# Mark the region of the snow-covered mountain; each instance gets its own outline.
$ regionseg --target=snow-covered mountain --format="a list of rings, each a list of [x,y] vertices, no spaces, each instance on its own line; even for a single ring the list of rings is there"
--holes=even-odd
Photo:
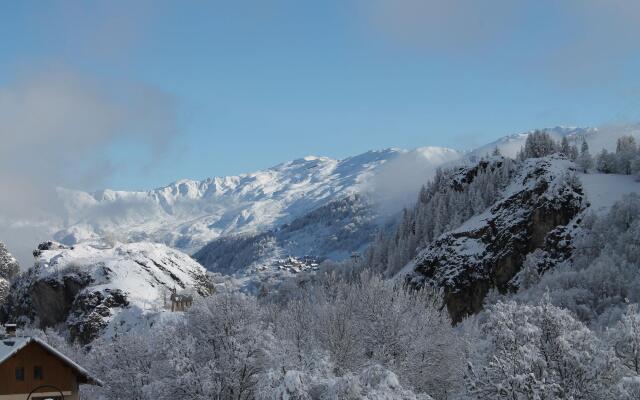
[[[356,252],[361,252],[372,242],[384,219],[378,216],[367,200],[360,195],[355,194],[339,200],[333,201],[275,229],[256,234],[233,236],[216,239],[194,254],[194,258],[210,271],[227,275],[233,275],[239,279],[238,284],[248,291],[255,292],[265,285],[280,281],[304,270],[315,269],[319,263],[327,259],[338,261],[348,258]]]
[[[66,226],[55,234],[55,239],[63,244],[72,245],[90,239],[109,237],[128,242],[146,240],[163,243],[187,252],[194,252],[216,238],[240,234],[253,234],[276,228],[331,202],[355,193],[364,193],[371,187],[374,177],[384,164],[409,155],[420,153],[421,163],[435,165],[458,158],[460,153],[450,149],[436,148],[425,148],[411,152],[395,149],[372,151],[342,160],[337,160],[325,157],[308,157],[284,163],[262,171],[236,176],[208,179],[201,181],[183,180],[158,189],[136,192],[106,190],[94,193],[72,190],[60,189],[59,194],[67,208]]]
[[[52,242],[41,243],[34,252],[36,263],[13,283],[10,294],[0,316],[5,320],[17,322],[38,321],[44,327],[63,325],[73,339],[87,342],[102,334],[113,333],[114,329],[126,330],[169,313],[163,310],[165,299],[171,290],[178,292],[188,292],[194,295],[209,295],[213,289],[204,268],[187,255],[165,245],[144,242],[125,244],[110,244],[103,242],[87,242],[71,247]]]

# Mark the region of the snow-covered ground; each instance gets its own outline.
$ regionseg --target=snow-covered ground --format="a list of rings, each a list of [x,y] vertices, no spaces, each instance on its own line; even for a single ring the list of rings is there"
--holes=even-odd
[[[625,195],[631,193],[640,193],[640,182],[637,177],[626,175],[611,174],[591,173],[588,174],[580,173],[579,178],[582,183],[587,199],[590,204],[590,210],[600,214],[607,212],[614,203],[619,200]]]

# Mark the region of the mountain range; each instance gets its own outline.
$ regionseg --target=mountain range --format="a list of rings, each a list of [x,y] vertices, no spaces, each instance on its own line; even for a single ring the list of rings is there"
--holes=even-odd
[[[366,207],[369,220],[378,225],[405,206],[412,204],[420,187],[430,179],[438,167],[467,162],[489,154],[497,147],[504,156],[514,157],[530,132],[506,136],[489,144],[467,152],[438,147],[424,147],[408,151],[394,148],[368,152],[341,160],[324,157],[310,156],[283,163],[261,171],[234,176],[208,178],[201,181],[184,179],[156,189],[140,191],[103,190],[92,192],[59,188],[57,192],[65,208],[64,222],[55,229],[53,240],[69,245],[105,237],[122,242],[152,241],[166,244],[192,255],[216,239],[259,234],[276,230],[320,208],[355,194],[359,194],[360,214]],[[586,137],[595,142],[598,137],[598,130],[590,128],[556,127],[544,130],[557,139],[564,136],[575,139]],[[317,256],[339,258],[360,246],[349,249],[326,249]],[[299,255],[306,252],[309,246],[285,246],[284,252]],[[309,238],[289,241],[304,242]]]

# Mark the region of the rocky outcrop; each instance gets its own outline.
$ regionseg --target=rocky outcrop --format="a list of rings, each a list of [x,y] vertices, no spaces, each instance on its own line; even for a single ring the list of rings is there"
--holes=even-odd
[[[100,335],[111,325],[136,324],[135,320],[118,319],[121,312],[134,310],[137,316],[161,311],[163,304],[162,293],[174,289],[190,291],[197,295],[204,296],[212,294],[213,288],[203,267],[186,255],[163,245],[150,243],[123,244],[108,246],[104,244],[81,244],[72,248],[53,243],[44,243],[38,247],[35,265],[12,284],[10,295],[0,314],[1,320],[22,323],[36,322],[42,327],[65,327],[71,339],[87,344]]]
[[[71,337],[78,339],[81,343],[88,343],[97,337],[108,325],[114,309],[125,308],[130,305],[126,293],[118,289],[111,290],[106,288],[104,291],[85,291],[79,294],[73,303],[66,319],[66,324]]]
[[[93,281],[90,275],[81,273],[75,273],[53,278],[37,279],[32,284],[29,291],[34,314],[39,318],[41,326],[53,326],[65,320],[71,309],[74,306],[77,295]]]
[[[537,249],[544,249],[557,256],[570,250],[566,248],[570,242],[570,230],[565,228],[585,206],[582,188],[574,173],[573,164],[564,158],[555,155],[549,157],[527,160],[520,165],[518,172],[504,191],[502,199],[483,213],[472,218],[460,227],[441,236],[422,251],[415,260],[415,271],[407,276],[408,283],[415,287],[431,285],[444,288],[446,306],[454,322],[458,322],[466,316],[481,311],[484,298],[492,288],[504,293],[514,289],[512,280],[519,271],[527,254]]]

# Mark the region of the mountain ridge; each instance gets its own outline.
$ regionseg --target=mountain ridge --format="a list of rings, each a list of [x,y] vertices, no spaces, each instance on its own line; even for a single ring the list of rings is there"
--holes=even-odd
[[[268,169],[235,176],[208,178],[200,181],[183,179],[163,187],[145,191],[120,191],[107,189],[91,193],[76,190],[58,189],[67,211],[66,225],[54,235],[56,240],[69,245],[119,232],[117,239],[124,241],[153,240],[189,252],[195,251],[213,239],[231,234],[254,233],[274,228],[330,202],[352,194],[364,192],[373,174],[384,164],[408,152],[394,148],[367,152],[340,160],[325,157],[309,156],[282,163]],[[450,149],[423,148],[424,157],[429,157],[428,152],[439,159],[452,159],[458,157],[458,153]]]

